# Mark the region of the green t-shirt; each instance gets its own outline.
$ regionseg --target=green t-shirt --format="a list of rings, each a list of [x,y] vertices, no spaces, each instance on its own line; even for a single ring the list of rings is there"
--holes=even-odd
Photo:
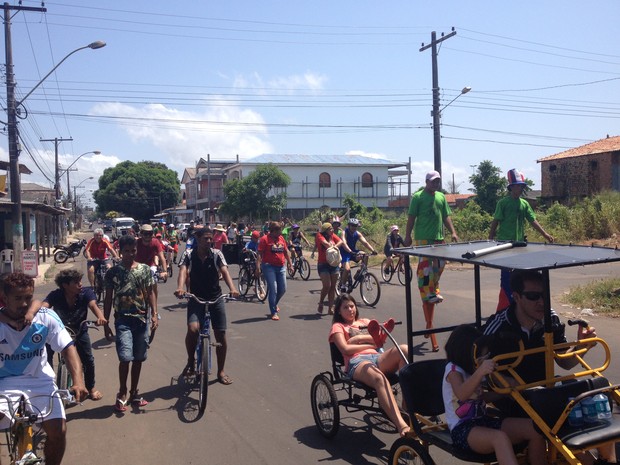
[[[127,269],[122,264],[118,264],[106,272],[105,279],[105,289],[114,289],[113,307],[116,315],[121,316],[126,316],[137,317],[144,321],[150,319],[148,293],[149,289],[154,285],[154,281],[150,267],[144,264],[139,264],[135,268]]]
[[[409,207],[408,214],[415,217],[414,232],[414,240],[440,241],[443,240],[443,223],[446,218],[451,215],[451,211],[443,193],[437,191],[433,194],[428,193],[425,188],[413,194]]]
[[[536,220],[535,213],[529,204],[525,199],[521,198],[516,199],[511,196],[506,196],[498,201],[494,215],[494,220],[497,220],[499,224],[496,236],[496,240],[505,241],[511,240],[522,241],[525,239],[525,220],[531,223]]]
[[[283,228],[281,233],[285,241],[288,242],[288,236],[291,228],[289,227],[291,226],[286,226],[288,227]]]

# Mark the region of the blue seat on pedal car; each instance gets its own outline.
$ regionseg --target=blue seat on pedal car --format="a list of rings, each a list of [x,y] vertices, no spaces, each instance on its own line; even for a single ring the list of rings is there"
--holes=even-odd
[[[530,389],[523,392],[523,396],[551,429],[558,420],[569,401],[568,399],[572,397],[576,398],[584,393],[587,397],[601,392],[605,394],[619,387],[611,385],[605,377],[595,377],[570,382],[548,388]],[[587,423],[580,427],[571,427],[566,420],[557,434],[564,444],[571,449],[583,449],[593,447],[599,444],[620,440],[620,420],[612,416],[611,420],[602,420],[592,423]],[[614,403],[610,401],[610,407]]]
[[[497,461],[494,454],[479,454],[454,448],[450,432],[446,424],[441,422],[438,417],[445,413],[442,389],[443,378],[447,359],[434,359],[411,363],[401,369],[399,375],[403,398],[415,433],[423,442],[427,442],[442,449],[460,460],[479,463],[488,463]],[[425,417],[432,423],[436,423],[438,427],[429,428],[427,424],[421,422],[417,415]],[[515,445],[515,452],[522,451],[526,444]]]
[[[346,374],[344,368],[344,358],[342,354],[338,348],[334,343],[330,343],[330,351],[332,363],[332,369],[335,379],[339,381],[345,380],[357,385],[362,388],[367,389],[373,389],[360,382],[350,379]],[[398,383],[399,377],[397,373],[386,375],[386,377],[392,386]]]

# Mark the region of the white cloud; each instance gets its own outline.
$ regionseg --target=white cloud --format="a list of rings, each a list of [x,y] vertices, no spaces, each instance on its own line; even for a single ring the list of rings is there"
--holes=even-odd
[[[279,76],[268,79],[263,78],[261,75],[255,72],[248,75],[237,75],[233,80],[234,87],[240,89],[254,89],[257,93],[257,95],[277,92],[279,91],[288,95],[293,95],[300,92],[311,91],[314,93],[318,93],[323,90],[328,80],[327,76],[309,71],[302,74],[294,74],[286,76]]]

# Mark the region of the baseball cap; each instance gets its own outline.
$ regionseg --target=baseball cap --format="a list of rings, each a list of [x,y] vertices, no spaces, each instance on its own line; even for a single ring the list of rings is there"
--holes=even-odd
[[[522,173],[515,169],[512,169],[508,171],[507,176],[508,184],[509,186],[518,184],[525,185],[526,184],[525,180],[525,176]]]
[[[426,181],[432,181],[436,179],[440,179],[441,177],[440,173],[434,170],[433,171],[429,171],[426,175]]]
[[[251,237],[254,238],[259,238],[260,236],[260,232],[256,230],[252,231]]]
[[[151,231],[151,232],[153,231],[153,227],[149,224],[143,224],[140,229],[142,231],[147,231],[147,232]]]
[[[399,231],[399,227],[396,225],[392,225],[391,228],[392,233],[394,231]]]

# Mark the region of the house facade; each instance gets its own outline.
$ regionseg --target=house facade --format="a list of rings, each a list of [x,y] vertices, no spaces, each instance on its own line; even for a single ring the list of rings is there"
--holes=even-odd
[[[620,136],[611,137],[607,138],[553,155],[537,160],[541,165],[541,196],[544,201],[554,201],[565,202],[574,197],[587,197],[604,190],[611,190],[620,191]]]

